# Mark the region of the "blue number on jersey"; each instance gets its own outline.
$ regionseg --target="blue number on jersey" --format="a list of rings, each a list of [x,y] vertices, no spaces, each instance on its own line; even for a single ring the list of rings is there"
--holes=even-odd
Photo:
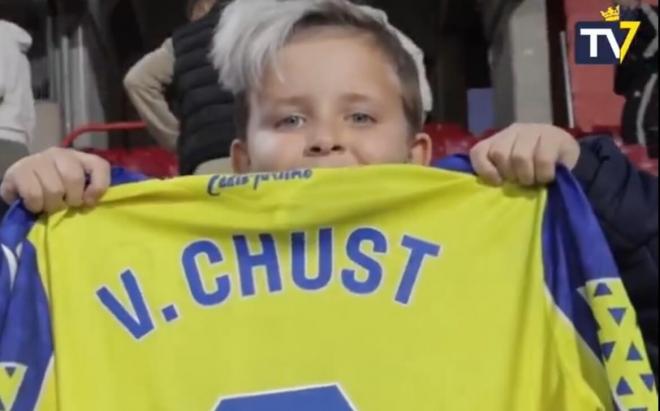
[[[220,403],[215,411],[357,411],[350,404],[348,400],[337,385],[323,387],[293,390],[284,392],[258,394],[221,400]]]

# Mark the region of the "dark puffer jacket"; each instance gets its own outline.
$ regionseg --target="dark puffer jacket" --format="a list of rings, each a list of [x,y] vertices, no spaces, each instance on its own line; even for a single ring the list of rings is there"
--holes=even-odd
[[[175,54],[175,63],[172,90],[175,102],[174,107],[181,122],[181,135],[179,136],[177,149],[180,165],[180,173],[184,175],[192,174],[201,163],[218,158],[228,157],[231,143],[235,137],[234,114],[234,99],[231,93],[222,89],[219,83],[219,76],[209,58],[210,47],[221,10],[217,5],[207,16],[176,31],[172,37]]]
[[[574,173],[581,183],[598,218],[616,259],[624,283],[631,299],[638,313],[639,323],[643,333],[657,380],[658,374],[658,179],[648,174],[638,171],[628,160],[609,137],[600,138],[594,137],[581,142],[582,154]]]

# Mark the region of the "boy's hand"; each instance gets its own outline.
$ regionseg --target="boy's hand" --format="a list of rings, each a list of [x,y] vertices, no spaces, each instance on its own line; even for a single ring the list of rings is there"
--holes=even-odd
[[[107,190],[111,182],[111,169],[108,162],[97,156],[76,151],[70,149],[52,148],[43,152],[26,157],[14,164],[6,173],[0,186],[0,195],[5,202],[10,204],[19,198],[23,199],[26,208],[35,213],[45,211],[50,213],[68,207],[92,206]],[[86,186],[86,175],[90,176],[89,185]]]
[[[552,125],[528,124],[514,124],[503,131],[479,143],[471,150],[470,157],[476,172],[487,184],[500,185],[504,182],[516,183],[524,186],[545,185],[555,180],[556,168],[557,164],[562,164],[572,170],[577,164],[580,154],[580,147],[577,141],[565,131]]]

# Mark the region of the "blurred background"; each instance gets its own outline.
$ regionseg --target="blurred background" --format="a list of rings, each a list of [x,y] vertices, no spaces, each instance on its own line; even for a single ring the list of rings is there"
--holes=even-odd
[[[614,93],[615,66],[578,66],[574,64],[574,26],[577,21],[599,21],[600,12],[614,3],[606,0],[371,0],[365,2],[388,11],[393,24],[410,36],[425,52],[427,69],[435,97],[434,109],[429,120],[429,129],[436,141],[436,156],[465,150],[473,141],[514,122],[536,122],[553,123],[570,130],[578,137],[593,132],[606,132],[619,139],[624,98]],[[37,125],[31,151],[61,144],[67,135],[81,135],[74,143],[78,147],[105,150],[133,150],[153,146],[155,142],[142,127],[119,127],[114,131],[97,132],[95,126],[78,133],[83,126],[139,120],[139,116],[127,97],[122,84],[123,78],[132,65],[148,52],[159,47],[176,28],[186,23],[185,2],[181,0],[0,0],[0,9],[5,16],[9,15],[32,35],[34,44],[29,53],[32,70],[32,82],[37,105]],[[626,149],[641,166],[657,173],[657,161],[650,158],[644,150],[634,145]],[[150,174],[174,174],[172,167],[158,168]],[[173,161],[157,157],[162,150],[156,150],[155,158],[135,161]],[[657,0],[645,2],[658,6]]]

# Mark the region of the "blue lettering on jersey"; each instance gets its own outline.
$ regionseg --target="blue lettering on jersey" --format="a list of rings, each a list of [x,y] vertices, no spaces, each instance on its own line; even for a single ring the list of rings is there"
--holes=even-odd
[[[378,261],[363,252],[361,249],[363,243],[372,243],[373,254],[385,254],[388,249],[386,236],[381,232],[372,228],[360,228],[350,234],[346,246],[346,252],[349,259],[367,271],[367,276],[364,281],[360,281],[355,269],[346,269],[342,271],[342,280],[345,287],[352,292],[359,294],[370,294],[376,291],[381,284],[383,273],[382,267]]]
[[[222,253],[216,244],[208,240],[202,240],[194,243],[186,247],[183,252],[181,258],[184,272],[189,288],[194,300],[199,304],[203,306],[214,306],[222,303],[229,297],[231,289],[231,283],[228,275],[224,274],[215,278],[216,288],[212,291],[205,290],[204,283],[198,263],[198,258],[205,257],[211,265],[217,265],[223,261]]]
[[[401,245],[410,250],[410,255],[403,274],[401,283],[396,295],[395,300],[403,305],[409,303],[425,258],[430,257],[440,257],[441,248],[439,245],[428,242],[409,236],[404,236]]]
[[[255,237],[236,235],[232,238],[233,246],[234,258],[228,260],[236,262],[237,272],[223,272],[224,256],[222,249],[216,242],[206,239],[196,241],[184,247],[180,259],[182,273],[193,301],[205,308],[214,307],[226,303],[234,292],[239,292],[241,297],[254,297],[257,293],[255,275],[265,273],[268,294],[283,292],[284,286],[282,273],[290,273],[292,285],[302,291],[309,292],[321,291],[330,285],[334,277],[351,294],[363,296],[379,292],[383,288],[384,268],[378,257],[385,258],[391,244],[385,233],[376,228],[362,227],[350,232],[342,249],[354,266],[342,269],[334,266],[337,259],[336,239],[332,228],[321,228],[314,233],[306,232],[295,232],[290,235],[289,245],[291,261],[283,262],[278,252],[278,245],[272,234],[263,233]],[[155,329],[153,317],[138,280],[133,271],[128,270],[119,276],[129,303],[124,304],[107,286],[99,288],[97,295],[104,308],[136,339],[144,338]],[[408,251],[408,257],[400,273],[390,271],[389,275],[400,275],[393,300],[402,305],[409,305],[419,283],[425,264],[432,258],[439,258],[442,246],[404,234],[400,243],[401,248]],[[178,302],[168,302],[161,310],[167,325],[179,320]],[[311,246],[317,238],[318,269],[312,269],[308,256]],[[289,263],[290,271],[281,271]]]
[[[307,271],[307,251],[306,244],[308,243],[306,233],[302,232],[293,233],[291,237],[292,267],[292,275],[294,283],[303,290],[310,291],[316,291],[325,288],[330,282],[332,277],[333,263],[333,231],[330,227],[319,230],[318,250],[319,262],[318,272],[313,279],[309,277]]]
[[[271,293],[282,291],[282,282],[280,274],[279,261],[275,241],[272,235],[268,234],[261,234],[259,237],[263,251],[259,254],[251,254],[250,252],[247,238],[243,235],[235,236],[234,241],[239,268],[242,296],[247,297],[255,295],[254,270],[259,267],[263,267],[266,271],[268,286]]]
[[[250,395],[241,397],[231,398],[221,400],[215,411],[357,411],[350,403],[338,386],[334,386],[307,388],[295,390],[271,393]]]
[[[135,275],[131,270],[128,270],[121,275],[121,279],[125,292],[129,299],[131,308],[125,307],[115,295],[110,291],[108,287],[102,287],[97,291],[97,295],[101,302],[112,314],[121,325],[128,330],[135,339],[140,340],[154,330],[155,326],[144,297]]]

